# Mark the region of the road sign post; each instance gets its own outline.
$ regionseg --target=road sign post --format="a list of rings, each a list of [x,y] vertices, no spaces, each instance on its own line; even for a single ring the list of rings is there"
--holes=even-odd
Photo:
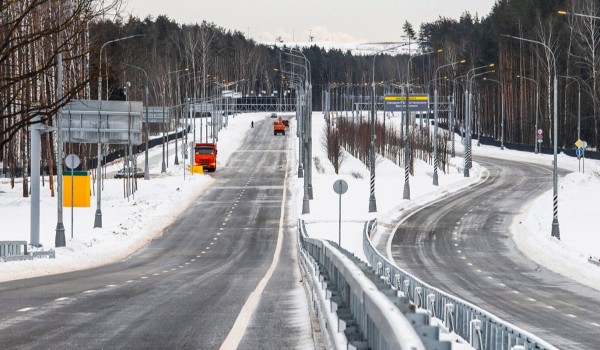
[[[348,189],[348,185],[346,181],[339,179],[334,182],[333,188],[335,192],[339,195],[339,216],[338,214],[339,222],[338,244],[341,248],[341,195],[345,193]]]
[[[576,150],[576,154],[579,162],[579,169],[580,173],[582,171],[582,167],[581,160],[583,157],[583,171],[585,174],[585,149],[588,145],[586,141],[581,141],[583,140],[579,139],[575,142],[575,145],[579,148]]]

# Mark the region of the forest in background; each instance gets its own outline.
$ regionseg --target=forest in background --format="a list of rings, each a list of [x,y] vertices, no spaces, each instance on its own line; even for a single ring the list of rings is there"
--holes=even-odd
[[[249,40],[240,32],[229,30],[199,19],[197,25],[182,25],[164,16],[153,18],[122,18],[120,14],[121,0],[104,1],[88,0],[20,0],[0,2],[0,151],[1,172],[12,176],[27,169],[29,149],[29,129],[33,116],[40,115],[44,124],[54,125],[57,110],[71,99],[98,99],[98,77],[102,77],[102,99],[125,100],[124,82],[130,82],[129,96],[131,100],[143,100],[145,76],[135,66],[147,72],[150,92],[149,105],[179,105],[188,97],[202,98],[216,94],[221,86],[237,81],[235,88],[245,96],[289,89],[281,74],[282,57],[279,49]],[[558,9],[593,16],[598,15],[600,4],[597,0],[498,0],[489,15],[479,18],[465,12],[458,20],[442,17],[415,30],[408,21],[398,34],[399,42],[409,40],[420,43],[412,55],[442,48],[442,53],[413,58],[410,68],[411,86],[432,96],[434,75],[439,67],[464,59],[467,63],[442,69],[439,74],[447,78],[438,84],[441,102],[453,93],[457,102],[457,127],[462,123],[463,110],[464,76],[470,69],[494,63],[496,72],[485,76],[488,80],[476,80],[475,114],[481,117],[480,129],[473,131],[495,139],[500,139],[502,100],[504,94],[504,138],[506,142],[528,144],[535,143],[536,96],[539,92],[538,125],[544,132],[544,147],[552,144],[553,73],[558,73],[558,146],[572,148],[578,136],[577,123],[581,119],[581,139],[597,149],[600,115],[600,88],[598,81],[600,62],[600,23],[596,18],[558,15]],[[312,47],[299,48],[310,61],[314,110],[322,110],[322,91],[327,90],[343,104],[349,95],[368,95],[374,71],[378,97],[407,81],[409,55],[354,56],[349,52]],[[42,137],[42,166],[51,177],[56,159],[56,143],[51,132]],[[96,154],[95,145],[75,145],[84,160]],[[57,60],[62,53],[63,80],[60,94],[57,88]],[[508,38],[502,35],[517,36],[541,42],[551,48],[551,53],[542,46]],[[142,36],[106,44],[112,40],[134,35]],[[581,117],[578,119],[578,94],[581,90]],[[101,72],[100,67],[100,50],[103,46]],[[177,125],[177,114],[171,126]]]

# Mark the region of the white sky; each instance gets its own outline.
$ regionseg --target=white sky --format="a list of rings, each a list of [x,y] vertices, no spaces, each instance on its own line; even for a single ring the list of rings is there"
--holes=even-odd
[[[91,208],[74,208],[73,225],[70,208],[65,208],[64,213],[67,247],[56,249],[56,259],[45,259],[0,263],[0,281],[52,274],[97,266],[123,259],[155,238],[198,196],[215,181],[210,175],[183,175],[183,164],[173,166],[174,147],[171,143],[169,154],[169,166],[167,174],[161,174],[161,147],[150,150],[150,181],[138,180],[139,190],[129,198],[123,197],[123,180],[106,179],[102,199],[103,228],[93,229],[96,197],[92,197]],[[365,166],[356,159],[347,154],[339,175],[335,174],[321,145],[321,136],[324,123],[321,112],[315,112],[313,119],[313,156],[318,159],[324,171],[313,170],[314,200],[310,201],[311,214],[302,215],[303,182],[291,173],[289,179],[292,192],[287,211],[306,220],[309,236],[338,241],[338,196],[332,189],[334,181],[341,178],[347,181],[349,189],[342,197],[342,246],[364,259],[361,240],[364,221],[375,217],[379,222],[390,223],[397,221],[404,209],[425,204],[478,180],[484,169],[477,164],[477,157],[483,155],[547,165],[551,164],[552,156],[504,150],[489,146],[473,147],[474,167],[470,179],[462,176],[462,158],[453,158],[450,174],[439,173],[439,188],[431,184],[432,166],[417,161],[415,176],[410,178],[411,200],[402,200],[402,181],[404,169],[383,158],[376,160],[376,185],[377,213],[368,213],[369,173]],[[588,257],[600,258],[600,237],[598,233],[597,196],[588,195],[600,193],[600,161],[586,160],[584,174],[577,172],[578,160],[559,154],[558,166],[573,172],[559,180],[559,216],[561,240],[551,239],[550,234],[552,215],[552,190],[524,204],[521,216],[516,217],[511,231],[514,240],[525,255],[542,265],[577,281],[600,290],[600,267],[588,262]],[[3,221],[0,240],[30,240],[30,198],[22,198],[22,184],[18,178],[15,188],[11,188],[9,179],[0,179],[0,217],[12,219]],[[234,150],[238,148],[244,134],[250,130],[250,121],[266,120],[265,127],[272,127],[267,113],[255,114],[242,114],[230,119],[230,125],[220,133],[218,167],[223,167]],[[40,239],[45,249],[53,249],[56,223],[56,198],[51,198],[47,182],[41,189],[41,226]],[[297,150],[297,140],[293,131],[288,133],[292,145]],[[116,163],[108,166],[108,172],[114,172],[123,165]],[[144,155],[138,156],[138,164],[143,164]],[[463,149],[457,135],[457,150]],[[292,164],[297,164],[297,159],[291,159]]]
[[[421,0],[417,1],[401,0],[378,0],[374,1],[354,0],[315,0],[293,1],[257,0],[253,1],[243,0],[220,1],[208,0],[127,0],[126,12],[142,18],[150,15],[154,17],[163,14],[180,23],[200,23],[205,20],[227,29],[239,31],[260,42],[272,42],[280,35],[284,41],[309,41],[309,35],[314,36],[314,41],[357,42],[375,42],[402,41],[402,27],[407,19],[418,32],[421,23],[437,20],[441,16],[457,19],[466,11],[483,18],[489,14],[496,0]]]

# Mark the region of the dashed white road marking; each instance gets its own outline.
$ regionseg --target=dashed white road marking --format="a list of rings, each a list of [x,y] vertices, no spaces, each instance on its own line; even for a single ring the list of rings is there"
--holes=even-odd
[[[23,308],[16,311],[18,312],[25,312],[35,309],[34,307],[27,307],[25,308]]]
[[[126,283],[130,283],[134,282],[134,280],[127,280]]]
[[[142,276],[141,279],[146,279],[149,277],[145,276]]]
[[[512,293],[516,294],[520,294],[520,292],[515,290],[513,290]]]
[[[550,305],[547,305],[546,308],[550,309],[554,309],[552,310],[556,309],[556,308]]]
[[[567,314],[568,317],[573,318],[577,318],[577,316],[572,314]]]
[[[595,323],[591,323],[591,325],[598,327],[600,327],[600,324]]]
[[[537,300],[533,298],[527,298],[528,301],[536,302]]]
[[[54,300],[55,301],[62,301],[67,300],[70,298],[66,297],[61,297]]]
[[[96,292],[96,290],[87,290],[82,293],[84,293],[88,294]]]

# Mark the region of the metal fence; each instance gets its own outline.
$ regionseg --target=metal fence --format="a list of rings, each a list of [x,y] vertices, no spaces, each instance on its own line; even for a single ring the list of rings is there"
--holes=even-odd
[[[511,350],[521,349],[526,350],[543,349],[547,350],[558,349],[535,336],[469,303],[435,288],[419,280],[401,269],[381,255],[371,243],[370,238],[376,228],[376,221],[369,221],[365,226],[363,237],[363,250],[370,264],[375,267],[378,275],[391,281],[390,286],[394,289],[400,291],[416,306],[427,310],[430,315],[441,319],[447,329],[454,332],[470,343],[473,348],[480,350]]]

